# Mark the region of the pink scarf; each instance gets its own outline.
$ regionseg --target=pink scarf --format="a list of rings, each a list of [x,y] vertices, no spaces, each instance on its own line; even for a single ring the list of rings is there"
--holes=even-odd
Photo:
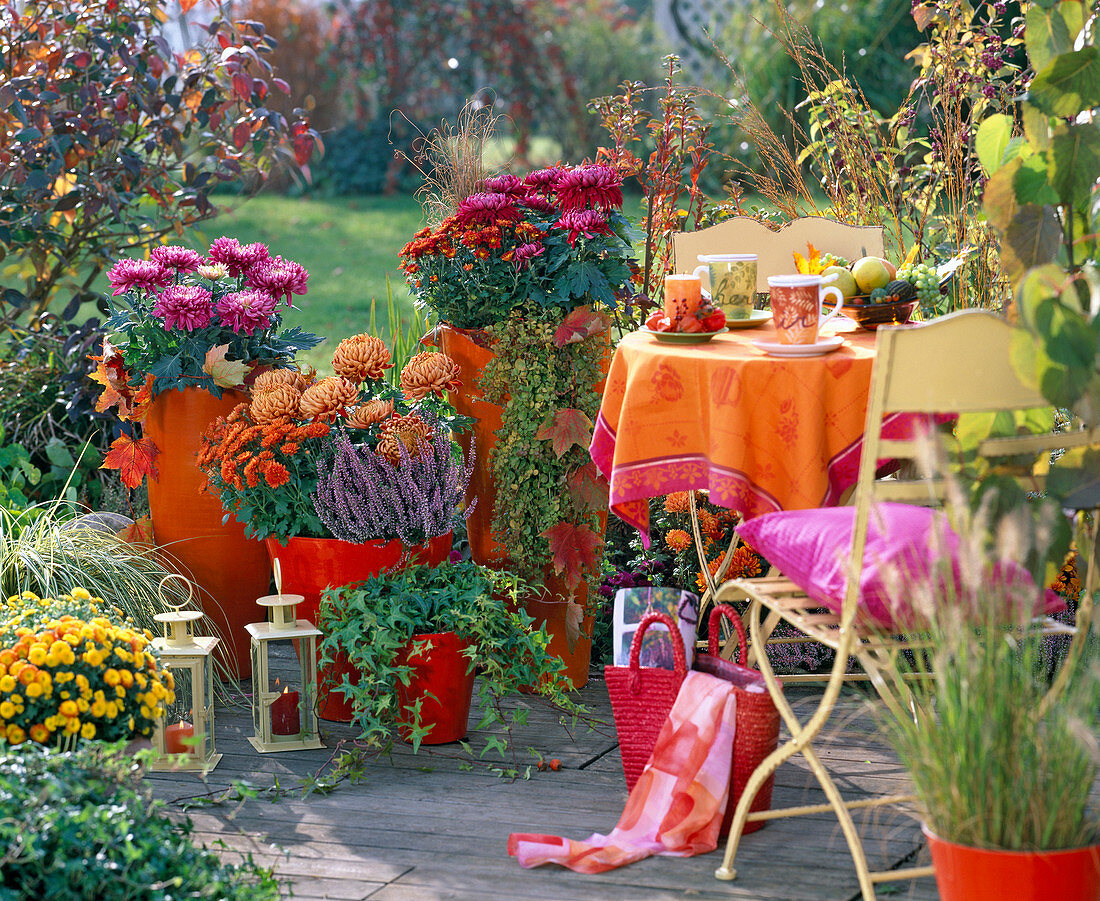
[[[660,733],[652,755],[628,799],[619,822],[610,835],[593,834],[586,841],[574,841],[555,836],[513,833],[509,837],[508,850],[525,869],[553,862],[582,873],[599,873],[654,855],[690,856],[715,850],[728,795],[736,715],[736,699],[731,683],[703,673],[690,671],[681,687],[674,705]]]

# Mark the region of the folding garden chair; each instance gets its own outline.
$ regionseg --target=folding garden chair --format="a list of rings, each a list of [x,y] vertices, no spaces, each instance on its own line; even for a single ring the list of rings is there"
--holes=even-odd
[[[943,502],[949,480],[939,476],[875,478],[877,460],[915,460],[924,455],[925,442],[885,440],[880,435],[884,412],[938,415],[1048,408],[1050,403],[1020,381],[1009,361],[1012,327],[1004,319],[983,311],[965,311],[922,325],[880,329],[854,507],[770,514],[776,527],[770,540],[789,543],[777,556],[787,560],[783,575],[727,582],[718,591],[717,601],[748,598],[750,626],[755,646],[762,647],[767,639],[765,613],[771,623],[782,619],[805,635],[832,648],[836,656],[818,707],[803,723],[796,717],[766,656],[760,654],[757,662],[792,737],[757,768],[739,799],[722,866],[715,872],[719,879],[735,879],[736,872],[732,865],[746,821],[835,811],[856,867],[864,901],[873,901],[876,883],[931,875],[931,867],[870,872],[851,809],[910,801],[906,795],[845,802],[813,746],[834,708],[850,657],[855,657],[895,716],[908,709],[895,681],[883,678],[884,667],[908,646],[882,621],[881,611],[872,610],[873,557],[882,560],[883,538],[899,547],[918,548],[931,530],[927,506]],[[803,754],[823,791],[828,803],[770,811],[748,812],[759,789],[781,764],[796,754]],[[1045,450],[1090,445],[1100,447],[1100,430],[987,439],[978,451],[984,459],[1029,454],[1031,459]],[[1078,531],[1079,563],[1085,568],[1071,655],[1081,652],[1090,617],[1098,567],[1090,565],[1098,552],[1095,528],[1088,534]],[[835,563],[829,608],[824,610],[820,572],[829,554],[820,541],[850,529],[848,554],[841,562],[843,547],[831,551]],[[1050,629],[1067,633],[1072,628],[1048,619]],[[769,548],[754,544],[770,560]],[[879,625],[871,622],[869,615],[879,614]],[[879,506],[880,500],[903,503]]]

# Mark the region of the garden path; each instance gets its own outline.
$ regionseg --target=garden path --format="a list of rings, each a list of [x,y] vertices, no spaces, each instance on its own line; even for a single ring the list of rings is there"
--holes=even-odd
[[[860,898],[848,851],[833,816],[817,815],[776,821],[744,839],[736,862],[741,876],[730,884],[713,878],[722,851],[693,858],[651,858],[599,876],[581,875],[553,866],[524,871],[506,852],[507,835],[513,831],[558,834],[577,839],[613,829],[627,796],[613,727],[580,728],[572,738],[548,709],[533,705],[518,747],[536,746],[563,761],[561,771],[532,772],[530,779],[507,782],[481,770],[463,771],[444,746],[435,756],[414,756],[402,745],[391,758],[369,763],[361,784],[343,783],[328,795],[293,792],[272,802],[265,797],[189,808],[197,837],[232,860],[245,853],[276,871],[297,899],[370,899],[374,901],[427,901],[433,899],[537,899],[541,901],[658,901],[675,898],[787,901],[847,901]],[[215,741],[224,758],[203,784],[198,774],[148,774],[155,796],[171,801],[224,789],[241,779],[259,788],[296,785],[299,777],[315,773],[329,758],[331,750],[259,756],[245,740],[252,730],[249,710],[217,708]],[[905,790],[905,776],[892,752],[877,737],[861,696],[853,692],[843,699],[832,735],[817,746],[847,796]],[[899,810],[868,810],[861,823],[872,869],[912,866],[927,861],[918,825]],[[779,770],[773,799],[777,805],[820,803],[807,768],[791,762]],[[932,879],[880,886],[880,896],[928,901],[938,898]],[[601,719],[612,720],[603,679],[594,678],[581,693],[583,703]],[[322,736],[329,748],[355,733],[350,727],[322,722]],[[795,689],[800,705],[813,701],[813,688]]]

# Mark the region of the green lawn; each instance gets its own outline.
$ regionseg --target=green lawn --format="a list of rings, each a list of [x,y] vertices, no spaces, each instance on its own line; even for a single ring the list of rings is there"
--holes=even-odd
[[[377,299],[379,333],[387,333],[387,276],[399,310],[411,311],[411,299],[399,266],[399,250],[424,223],[420,205],[410,196],[341,198],[331,199],[293,198],[271,195],[252,198],[188,233],[187,243],[204,251],[211,240],[223,235],[237,238],[243,243],[262,241],[273,252],[303,264],[310,273],[308,294],[295,298],[295,308],[284,316],[284,325],[296,325],[330,339],[306,359],[326,371],[332,348],[343,337],[369,329],[371,300]]]

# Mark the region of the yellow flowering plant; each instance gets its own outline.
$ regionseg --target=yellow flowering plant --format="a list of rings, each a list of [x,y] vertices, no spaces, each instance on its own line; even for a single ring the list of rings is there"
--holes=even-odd
[[[134,629],[121,612],[82,588],[75,588],[67,595],[45,599],[29,591],[0,602],[0,737],[14,745],[29,740],[44,744],[79,738],[113,741],[151,735],[156,721],[175,700],[173,674],[159,667],[149,632]]]

